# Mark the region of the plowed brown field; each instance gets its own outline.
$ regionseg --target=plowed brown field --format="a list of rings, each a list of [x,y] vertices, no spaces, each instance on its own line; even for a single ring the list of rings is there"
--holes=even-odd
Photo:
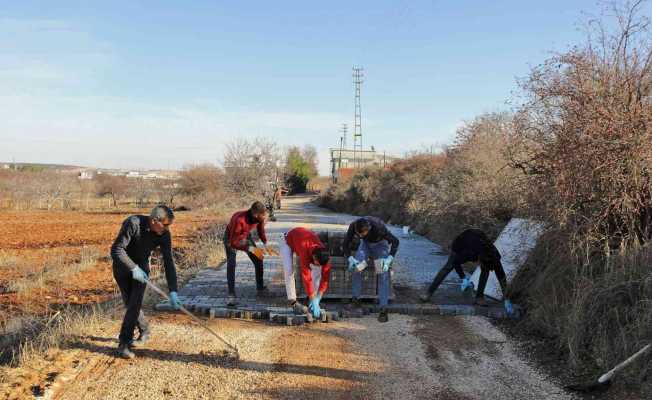
[[[116,289],[112,277],[109,250],[123,220],[129,215],[148,212],[145,210],[132,210],[123,212],[52,212],[40,211],[18,212],[0,212],[0,322],[17,315],[47,312],[55,304],[80,304],[102,301],[113,295]],[[218,218],[215,214],[191,211],[177,213],[175,222],[171,227],[174,250],[180,250],[188,246],[195,232]],[[94,254],[95,264],[73,271],[74,266],[82,261],[82,251]],[[26,290],[16,290],[10,287],[18,282],[29,282],[38,279],[44,279],[44,285],[34,285]],[[68,274],[56,280],[57,271]],[[46,276],[45,271],[51,271]]]

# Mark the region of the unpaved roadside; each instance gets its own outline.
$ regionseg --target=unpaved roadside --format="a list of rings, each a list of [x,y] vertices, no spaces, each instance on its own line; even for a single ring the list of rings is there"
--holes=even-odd
[[[483,317],[404,316],[392,314],[388,323],[380,325],[374,316],[331,323],[290,327],[258,322],[227,320],[209,320],[210,325],[239,347],[240,361],[223,357],[223,346],[183,315],[158,313],[152,318],[153,336],[146,348],[137,350],[137,359],[129,361],[113,358],[120,318],[114,318],[89,327],[79,334],[65,350],[50,357],[34,372],[41,376],[47,399],[271,399],[440,399],[444,400],[517,399],[568,399],[572,397],[516,353],[510,339]],[[19,384],[20,371],[14,371],[0,390],[0,399],[30,398],[30,388]],[[349,217],[309,208],[310,223],[341,220]],[[299,211],[285,223],[310,226]],[[300,211],[306,204],[306,199],[292,199],[294,210]]]

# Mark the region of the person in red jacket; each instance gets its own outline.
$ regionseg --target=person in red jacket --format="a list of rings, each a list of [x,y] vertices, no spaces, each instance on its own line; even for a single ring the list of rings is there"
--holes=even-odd
[[[299,268],[305,291],[309,298],[309,310],[314,317],[319,318],[321,313],[320,304],[321,298],[328,288],[328,284],[331,267],[329,253],[326,247],[314,232],[305,228],[299,227],[291,230],[285,234],[285,240],[281,242],[280,253],[284,266],[284,272],[287,296],[291,306],[297,314],[305,314],[305,307],[297,302],[296,295],[294,271],[292,263],[294,253],[299,258]]]
[[[269,250],[266,245],[267,239],[264,226],[267,215],[267,210],[263,203],[255,201],[248,210],[236,212],[232,217],[226,228],[224,236],[224,243],[227,260],[227,277],[229,297],[226,305],[233,306],[237,304],[235,286],[236,250],[245,251],[255,267],[255,276],[258,295],[263,295],[267,294],[267,289],[263,283],[263,252]],[[257,247],[251,235],[251,231],[255,228],[257,230],[259,239],[264,243],[264,249]]]

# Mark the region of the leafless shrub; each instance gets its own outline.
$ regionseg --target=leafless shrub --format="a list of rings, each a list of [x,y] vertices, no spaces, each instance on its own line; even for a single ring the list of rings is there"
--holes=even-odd
[[[522,168],[529,176],[533,195],[529,201],[538,204],[544,216],[566,226],[588,243],[588,249],[601,248],[608,251],[646,242],[652,235],[652,104],[650,100],[652,93],[652,48],[650,44],[649,20],[639,15],[641,1],[626,2],[624,8],[612,3],[610,10],[614,15],[617,28],[611,32],[602,20],[590,21],[588,42],[566,53],[557,55],[533,70],[522,85],[527,101],[518,114],[512,149],[515,155],[513,165]]]
[[[225,176],[223,171],[216,166],[209,164],[202,164],[200,165],[186,166],[181,172],[181,176],[178,184],[179,188],[179,193],[191,207],[207,207],[221,204],[226,200],[227,194],[225,187]]]
[[[409,158],[394,163],[389,169],[371,168],[358,171],[348,183],[330,187],[321,198],[326,206],[358,214],[372,214],[394,223],[408,225],[441,243],[447,243],[460,231],[470,226],[480,227],[495,237],[523,200],[517,185],[520,172],[510,166],[504,148],[511,132],[511,114],[483,114],[468,123],[458,130],[455,144],[436,154],[428,153],[414,154]]]

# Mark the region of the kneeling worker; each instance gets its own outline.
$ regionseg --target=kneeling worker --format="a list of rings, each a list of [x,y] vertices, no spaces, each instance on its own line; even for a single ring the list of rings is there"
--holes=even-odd
[[[305,291],[309,298],[309,311],[316,318],[320,318],[320,300],[328,288],[329,277],[331,268],[329,253],[326,247],[315,233],[302,227],[298,227],[291,230],[284,235],[284,239],[280,245],[280,252],[283,263],[286,289],[287,296],[291,306],[297,314],[305,314],[304,306],[297,302],[293,264],[293,254],[298,254],[300,271]]]
[[[124,222],[111,248],[111,255],[113,262],[113,275],[119,287],[126,310],[121,327],[119,338],[118,354],[124,358],[134,358],[135,354],[129,348],[142,346],[147,340],[150,332],[148,324],[141,309],[147,281],[150,270],[149,260],[152,250],[159,246],[163,257],[166,279],[170,294],[170,305],[177,310],[181,304],[177,295],[177,283],[176,268],[172,255],[171,236],[169,228],[175,218],[173,212],[168,206],[160,205],[153,208],[150,216],[140,215],[134,215],[127,218]],[[139,332],[138,340],[133,340],[135,327]]]
[[[507,285],[506,276],[502,266],[500,253],[484,232],[478,229],[469,229],[464,231],[455,238],[451,245],[451,253],[446,263],[437,274],[425,294],[420,297],[421,301],[428,302],[439,286],[450,272],[454,269],[462,280],[461,291],[474,287],[470,277],[466,275],[461,265],[467,262],[480,262],[481,274],[474,304],[485,306],[484,292],[490,271],[494,271],[501,287],[504,299],[504,305],[508,314],[513,313],[513,306],[506,294]]]
[[[352,273],[352,291],[353,305],[358,306],[362,288],[362,272],[367,266],[367,259],[370,266],[374,268],[378,279],[378,290],[380,310],[378,322],[388,322],[388,316],[387,308],[390,292],[390,269],[399,246],[399,241],[387,228],[383,221],[378,218],[368,216],[356,220],[350,224],[343,246],[344,255],[348,258],[349,269]],[[351,256],[354,240],[360,242],[354,256]]]

